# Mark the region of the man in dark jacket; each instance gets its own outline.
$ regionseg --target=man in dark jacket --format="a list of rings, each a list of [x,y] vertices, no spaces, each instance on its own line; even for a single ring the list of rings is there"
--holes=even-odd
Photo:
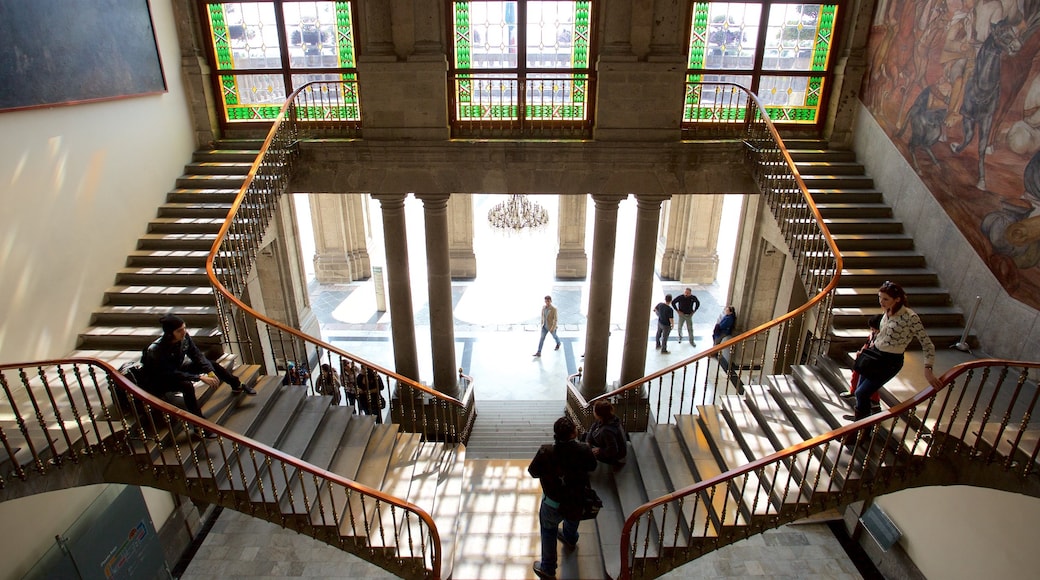
[[[589,486],[589,472],[596,468],[596,459],[588,445],[577,441],[577,426],[569,417],[562,417],[554,423],[554,444],[541,446],[528,468],[529,475],[539,479],[543,492],[539,513],[541,544],[541,560],[534,563],[533,569],[538,578],[555,578],[557,563],[557,539],[573,550],[577,545],[579,521],[574,512],[580,513],[583,490]],[[559,528],[562,521],[562,533]]]
[[[170,314],[159,319],[164,334],[145,349],[142,359],[143,372],[145,379],[144,389],[159,396],[169,392],[181,393],[184,397],[186,410],[201,417],[203,415],[195,395],[194,382],[201,381],[212,387],[216,387],[222,382],[229,384],[234,392],[255,395],[256,391],[247,385],[243,385],[239,379],[222,366],[211,361],[202,353],[187,332],[185,322],[177,316]]]

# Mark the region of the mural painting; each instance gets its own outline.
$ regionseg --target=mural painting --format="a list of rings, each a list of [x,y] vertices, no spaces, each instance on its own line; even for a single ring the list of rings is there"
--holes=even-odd
[[[861,99],[1008,292],[1026,305],[1040,309],[1040,61],[1040,0],[880,0],[877,5],[869,47],[871,64]]]

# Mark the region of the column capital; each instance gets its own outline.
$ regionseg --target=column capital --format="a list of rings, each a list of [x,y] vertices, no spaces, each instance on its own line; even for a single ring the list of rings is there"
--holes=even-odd
[[[597,208],[606,209],[612,206],[616,209],[619,203],[629,197],[627,194],[623,195],[619,194],[592,194],[590,195]]]
[[[452,194],[444,193],[414,193],[415,197],[423,202],[424,206],[435,207],[439,205],[445,208]]]
[[[660,207],[661,203],[672,198],[672,194],[637,194],[634,195],[639,207]]]

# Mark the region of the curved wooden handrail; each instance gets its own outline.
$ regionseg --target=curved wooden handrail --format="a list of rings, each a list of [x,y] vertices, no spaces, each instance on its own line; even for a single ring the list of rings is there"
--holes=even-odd
[[[170,426],[181,424],[187,429],[200,427],[215,434],[222,450],[228,445],[239,452],[244,449],[250,456],[256,454],[282,466],[288,465],[299,471],[398,509],[415,514],[424,524],[430,536],[431,565],[428,576],[436,578],[440,575],[442,554],[439,531],[432,516],[421,507],[304,461],[270,446],[239,434],[169,403],[132,383],[110,364],[102,360],[81,357],[6,364],[0,365],[0,381],[3,385],[8,405],[19,419],[21,431],[27,435],[63,413],[54,400],[54,388],[46,377],[50,374],[50,380],[60,379],[67,394],[76,394],[66,375],[65,367],[73,367],[83,400],[70,402],[75,418],[63,417],[59,426],[63,431],[77,426],[81,433],[97,431],[84,424],[84,418],[119,423],[110,430],[110,436],[125,431],[128,435],[140,429],[144,441],[155,435],[144,430],[157,427],[140,424],[141,418],[154,411],[158,412]],[[128,416],[114,398],[106,400],[100,382],[83,380],[83,373],[95,379],[94,368],[99,369],[110,388],[116,388],[128,397],[131,406],[140,405],[144,412],[135,414],[136,418]],[[68,436],[69,450],[59,453],[62,457],[74,462],[79,462],[79,448],[90,449],[105,445],[99,434],[97,441],[75,441]],[[33,399],[20,404],[4,372],[18,370],[24,390],[23,398]],[[122,444],[104,447],[105,454],[131,456],[137,453],[124,437]],[[30,386],[38,381],[40,386],[46,386],[48,401],[36,400]],[[19,408],[27,405],[35,410],[35,426],[32,420],[22,422]],[[33,449],[33,462],[39,466],[40,475],[46,475],[45,464]],[[22,479],[28,479],[30,473],[17,464],[12,471]],[[15,459],[6,434],[1,432],[10,460]],[[97,389],[97,394],[86,391],[92,386]],[[4,479],[0,478],[0,488],[6,487]],[[163,487],[160,481],[152,481],[156,487]],[[75,405],[86,405],[87,409],[77,409]],[[77,365],[87,368],[82,374]]]
[[[320,81],[313,81],[298,88],[289,97],[283,105],[274,121],[271,129],[264,141],[260,151],[234,201],[226,219],[222,225],[207,257],[206,264],[207,275],[214,289],[237,308],[254,318],[282,332],[318,346],[341,357],[375,370],[391,377],[396,381],[450,405],[462,407],[461,401],[424,385],[419,382],[344,351],[320,339],[288,326],[257,311],[236,297],[221,281],[217,274],[214,262],[251,185],[280,126],[286,119],[289,111],[294,105],[294,100],[313,85],[324,84]]]
[[[873,433],[875,427],[893,419],[913,416],[917,407],[931,404],[940,393],[952,387],[957,379],[977,369],[1020,367],[1024,369],[1040,370],[1040,362],[1003,360],[997,359],[979,359],[955,365],[939,377],[940,387],[929,385],[908,399],[881,412],[760,458],[738,467],[649,501],[636,508],[625,520],[621,532],[622,578],[630,578],[628,550],[632,543],[633,526],[650,511],[670,503],[705,494],[729,482],[736,481],[775,465],[798,465],[797,457],[808,451],[821,448],[831,443],[863,442],[865,434]],[[884,453],[883,446],[876,447],[872,445],[868,453],[877,449]],[[1032,450],[1032,459],[1036,461],[1036,450]],[[1027,418],[1033,407],[1031,407],[1025,411]],[[973,415],[974,409],[968,415]]]

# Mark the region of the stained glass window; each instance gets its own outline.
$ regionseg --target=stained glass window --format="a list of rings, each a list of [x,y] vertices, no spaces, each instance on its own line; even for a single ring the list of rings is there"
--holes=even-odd
[[[467,123],[495,121],[504,129],[503,136],[515,136],[529,122],[558,123],[576,122],[590,128],[590,64],[591,0],[456,0],[451,2],[453,21],[452,63],[453,95],[453,128],[465,131]]]
[[[832,42],[838,8],[837,4],[804,4],[764,1],[743,3],[723,2],[694,2],[692,6],[686,95],[683,123],[689,123],[744,119],[747,103],[735,97],[733,89],[724,85],[692,86],[696,83],[732,83],[748,89],[758,97],[770,118],[779,123],[815,124],[819,122],[825,84],[830,72]]]
[[[353,25],[353,1],[315,1],[262,0],[253,2],[213,2],[206,5],[218,78],[226,122],[273,120],[288,96],[296,89],[312,81],[332,81],[307,90],[317,93],[301,115],[302,119],[330,119],[360,121]]]

